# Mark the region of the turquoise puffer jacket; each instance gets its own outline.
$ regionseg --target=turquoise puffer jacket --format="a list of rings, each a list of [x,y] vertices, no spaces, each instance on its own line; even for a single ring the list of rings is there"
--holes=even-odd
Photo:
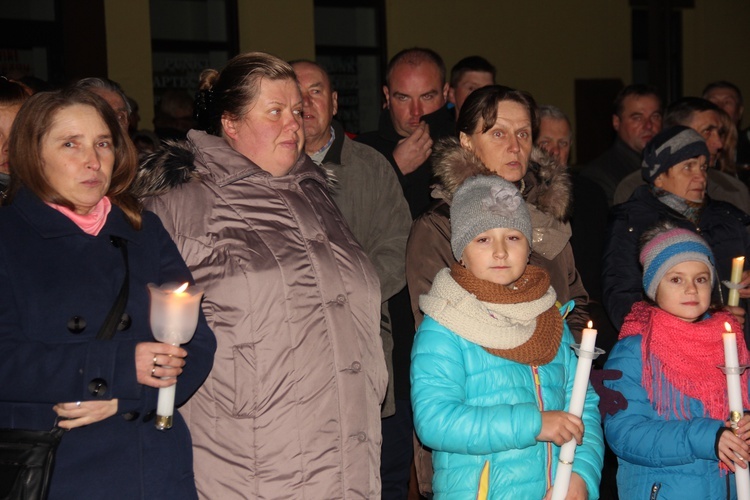
[[[569,346],[574,340],[565,322],[562,342],[556,357],[547,365],[533,367],[491,355],[480,346],[465,340],[426,316],[416,335],[411,357],[411,393],[416,431],[421,441],[433,450],[434,479],[433,488],[436,499],[465,499],[476,498],[481,471],[486,461],[490,461],[490,478],[489,499],[541,499],[551,484],[556,470],[559,448],[551,443],[536,442],[536,437],[541,429],[541,410],[567,410],[578,358]],[[598,499],[603,455],[603,442],[598,405],[599,398],[589,384],[583,417],[585,432],[583,444],[577,448],[573,470],[585,480],[591,500]]]
[[[618,457],[619,465],[617,479],[620,498],[700,500],[727,499],[727,476],[719,471],[714,445],[718,429],[724,425],[721,421],[705,417],[703,405],[698,400],[687,398],[689,412],[694,416],[689,420],[665,419],[655,411],[641,383],[642,372],[641,335],[636,335],[621,340],[615,345],[605,365],[605,369],[621,370],[623,374],[621,379],[605,382],[605,386],[622,393],[628,402],[628,408],[605,418],[604,427],[609,446]],[[730,498],[736,498],[734,476],[730,475],[729,483],[731,488]],[[706,366],[706,370],[719,369]]]

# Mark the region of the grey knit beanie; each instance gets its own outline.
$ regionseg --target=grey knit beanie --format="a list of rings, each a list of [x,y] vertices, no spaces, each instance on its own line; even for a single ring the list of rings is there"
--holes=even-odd
[[[511,183],[496,175],[487,176],[482,175],[469,178],[463,182],[453,195],[450,211],[451,223],[451,248],[456,259],[460,260],[466,246],[479,234],[494,228],[509,228],[516,229],[523,233],[531,248],[532,236],[532,228],[530,214],[522,197],[517,188]]]

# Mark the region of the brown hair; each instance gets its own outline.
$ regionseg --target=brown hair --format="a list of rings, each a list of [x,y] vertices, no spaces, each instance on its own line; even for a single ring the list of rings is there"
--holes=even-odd
[[[199,91],[196,97],[196,116],[200,125],[213,135],[222,136],[221,118],[226,116],[235,119],[241,119],[257,99],[261,80],[265,78],[271,80],[291,80],[296,82],[296,76],[292,67],[286,62],[273,55],[261,52],[250,52],[236,56],[227,63],[220,73],[212,69],[204,70],[200,76]]]
[[[536,103],[532,96],[526,92],[499,85],[491,85],[473,91],[467,98],[461,108],[457,122],[457,130],[468,135],[473,135],[480,125],[482,126],[480,132],[484,133],[493,127],[497,118],[497,108],[499,103],[503,101],[512,101],[520,104],[525,107],[528,112],[532,127],[532,137],[536,138],[538,130],[537,107]]]
[[[141,206],[137,199],[128,193],[128,189],[135,176],[137,165],[137,154],[135,148],[119,124],[114,112],[107,102],[97,95],[89,91],[77,88],[69,88],[61,91],[39,93],[33,96],[23,105],[16,118],[12,127],[9,142],[9,164],[12,165],[10,186],[7,195],[7,203],[11,202],[20,188],[24,186],[42,200],[74,209],[73,204],[50,186],[43,172],[42,143],[59,111],[74,105],[82,105],[94,108],[107,126],[112,136],[115,156],[109,189],[106,194],[115,205],[122,209],[131,225],[138,230],[141,226]]]

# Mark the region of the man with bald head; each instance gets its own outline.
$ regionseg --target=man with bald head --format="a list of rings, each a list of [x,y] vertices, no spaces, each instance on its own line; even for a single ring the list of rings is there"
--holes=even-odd
[[[446,70],[442,58],[432,50],[424,48],[412,48],[401,51],[392,58],[386,70],[386,81],[383,90],[386,106],[381,115],[378,130],[362,134],[356,140],[374,147],[388,159],[398,176],[413,218],[425,211],[431,202],[430,187],[433,183],[433,173],[429,159],[434,141],[455,134],[455,125],[450,112],[446,106],[449,88],[446,82]]]

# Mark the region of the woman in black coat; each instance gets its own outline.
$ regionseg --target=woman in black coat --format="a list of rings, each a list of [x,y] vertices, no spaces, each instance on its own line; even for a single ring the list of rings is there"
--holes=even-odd
[[[136,153],[105,100],[82,89],[58,92],[38,94],[29,99],[18,114],[10,139],[12,174],[7,207],[0,209],[0,348],[0,427],[48,430],[56,424],[67,430],[59,447],[50,488],[50,499],[93,498],[197,498],[192,471],[191,439],[185,423],[175,411],[173,429],[159,432],[153,424],[159,388],[177,384],[176,403],[184,402],[201,385],[212,365],[216,340],[201,315],[193,341],[181,347],[155,342],[149,326],[148,283],[193,281],[173,242],[155,215],[141,212],[139,203],[125,192],[136,169]],[[96,340],[96,334],[115,301],[126,275],[122,243],[127,247],[129,289],[125,311],[111,340]]]

